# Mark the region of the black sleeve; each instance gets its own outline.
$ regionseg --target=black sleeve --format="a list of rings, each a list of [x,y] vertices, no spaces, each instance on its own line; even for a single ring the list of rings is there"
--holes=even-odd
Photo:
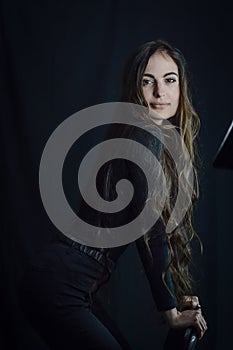
[[[165,228],[160,217],[150,230],[148,243],[152,256],[150,254],[144,240],[143,236],[136,240],[136,244],[151,290],[158,311],[165,311],[176,307],[177,305],[170,271],[166,269],[169,262],[169,253],[166,238]],[[149,169],[150,175],[155,185],[155,189],[152,189],[153,193],[146,191],[144,179],[141,171],[136,167],[131,167],[128,169],[129,177],[135,185],[135,204],[132,211],[129,215],[132,215],[132,212],[138,213],[141,208],[138,207],[140,203],[145,202],[146,198],[156,197],[159,191],[160,184],[158,181],[158,175],[161,170],[158,165],[161,160],[162,145],[159,139],[150,135],[147,137],[141,136],[137,133],[137,138],[142,142],[152,151],[154,156],[148,155],[144,157],[145,166]],[[154,155],[159,162],[155,162]],[[166,272],[163,280],[163,273]]]
[[[166,269],[169,261],[169,257],[168,248],[166,241],[165,236],[163,232],[159,232],[163,225],[158,222],[153,228],[154,232],[151,238],[149,239],[148,244],[150,248],[152,256],[150,254],[146,245],[144,241],[144,237],[139,238],[136,242],[136,245],[144,268],[147,278],[149,282],[153,298],[157,307],[158,311],[165,311],[177,307],[177,303],[174,294],[174,290],[170,271]],[[164,278],[164,282],[162,277],[165,270],[166,272]]]

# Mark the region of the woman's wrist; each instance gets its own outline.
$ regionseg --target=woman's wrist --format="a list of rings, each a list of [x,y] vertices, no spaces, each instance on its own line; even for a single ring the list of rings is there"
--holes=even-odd
[[[176,309],[178,308],[172,308],[174,309],[167,310],[163,312],[164,317],[166,322],[170,327],[174,327],[176,323],[177,318],[179,314],[178,310]]]

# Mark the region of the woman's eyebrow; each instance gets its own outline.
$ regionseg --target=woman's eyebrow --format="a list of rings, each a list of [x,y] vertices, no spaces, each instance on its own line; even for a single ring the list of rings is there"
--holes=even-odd
[[[167,72],[169,73],[165,73],[163,77],[165,77],[169,75],[176,75],[178,78],[178,74],[175,72]],[[154,74],[146,73],[143,75],[154,79],[155,81],[155,77],[152,75]]]
[[[172,74],[177,76],[178,78],[178,74],[174,72],[169,72],[163,75],[165,76],[162,77],[165,77],[169,75],[173,75]]]
[[[152,74],[146,73],[143,75],[154,79],[155,81],[155,78]]]

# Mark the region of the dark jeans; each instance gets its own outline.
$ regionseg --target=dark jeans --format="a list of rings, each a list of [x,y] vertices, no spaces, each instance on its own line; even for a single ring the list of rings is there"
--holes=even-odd
[[[112,320],[108,319],[105,312],[101,312],[99,307],[96,308],[97,312],[97,316],[93,313],[93,308],[90,297],[90,292],[94,293],[103,277],[107,279],[107,272],[103,266],[93,258],[78,250],[62,242],[58,242],[49,245],[44,251],[36,256],[32,263],[25,274],[20,287],[20,302],[23,310],[26,316],[37,331],[44,339],[51,349],[59,349],[94,350],[98,349],[105,350],[116,350],[129,349],[128,345],[114,324]]]

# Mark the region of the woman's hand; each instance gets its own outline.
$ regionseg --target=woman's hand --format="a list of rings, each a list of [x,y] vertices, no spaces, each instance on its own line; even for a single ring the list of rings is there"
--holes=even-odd
[[[192,326],[196,328],[197,334],[198,339],[201,339],[207,329],[207,325],[205,320],[202,314],[200,309],[196,310],[186,310],[181,312],[174,308],[175,309],[168,310],[164,312],[164,315],[166,320],[168,324],[171,328],[184,328]]]
[[[199,300],[197,296],[184,296],[181,304],[181,308],[182,310],[187,309],[185,310],[190,309],[200,309],[201,307],[199,303]]]

